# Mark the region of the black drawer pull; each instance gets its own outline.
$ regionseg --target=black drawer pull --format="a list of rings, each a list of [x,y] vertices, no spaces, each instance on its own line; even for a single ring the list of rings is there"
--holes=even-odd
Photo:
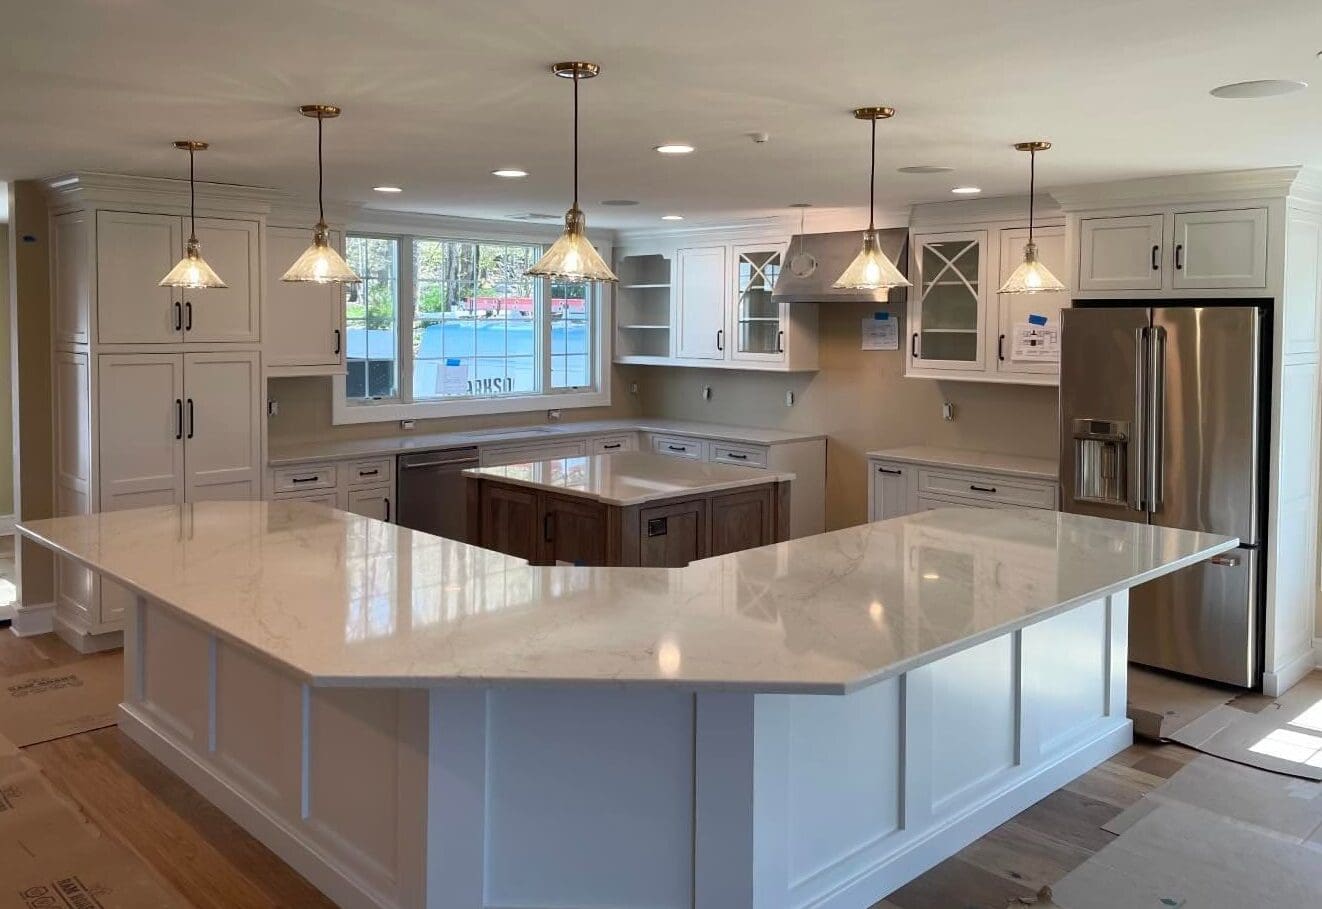
[[[1177,244],[1175,248],[1175,268],[1178,270],[1182,270],[1184,266],[1183,257],[1183,244]]]
[[[183,323],[182,316],[182,303],[176,300],[173,305],[175,311],[174,330],[177,331],[181,331]]]
[[[369,470],[359,470],[358,475],[360,477],[364,477],[375,476],[380,473],[379,469],[373,469]]]
[[[297,477],[291,478],[291,483],[298,484],[318,481],[319,477],[317,476],[312,476],[308,477]]]
[[[983,486],[976,484],[970,484],[969,488],[973,491],[987,493],[997,493],[997,488],[995,487]]]
[[[175,439],[180,441],[183,437],[183,403],[182,399],[175,399],[176,415],[176,428]]]
[[[185,301],[185,307],[187,315],[184,331],[191,331],[193,328],[193,313],[191,301]]]
[[[743,460],[747,460],[749,456],[746,454],[730,452],[727,452],[725,456],[731,459]]]
[[[1152,270],[1160,270],[1160,245],[1153,245],[1151,251],[1151,266]]]
[[[608,444],[603,444],[602,447],[603,450],[614,450],[622,448],[622,443],[610,443]]]
[[[878,472],[883,474],[897,476],[903,475],[902,469],[882,467],[878,467]]]
[[[688,451],[687,446],[667,445],[667,448],[672,451],[680,452],[684,452]]]
[[[336,356],[341,353],[342,341],[342,335],[341,330],[337,328],[334,331],[335,344],[333,352]]]
[[[188,420],[187,439],[193,439],[195,435],[195,417],[194,402],[192,398],[188,398],[186,403],[187,405]]]
[[[1002,334],[998,336],[997,356],[999,361],[1004,361],[1005,359],[1003,348],[1006,335]]]

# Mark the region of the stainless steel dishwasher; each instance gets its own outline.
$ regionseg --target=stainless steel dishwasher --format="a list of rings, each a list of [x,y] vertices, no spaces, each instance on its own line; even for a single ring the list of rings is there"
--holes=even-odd
[[[460,541],[466,540],[466,487],[462,471],[480,465],[476,446],[398,455],[397,524],[408,528]]]

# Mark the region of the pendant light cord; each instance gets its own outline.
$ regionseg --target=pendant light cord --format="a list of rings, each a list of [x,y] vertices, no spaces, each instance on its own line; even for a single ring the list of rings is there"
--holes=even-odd
[[[871,158],[870,181],[870,206],[869,229],[870,233],[875,231],[875,181],[876,159],[876,127],[877,121],[875,117],[871,119]]]
[[[579,108],[578,91],[580,75],[576,65],[573,74],[573,187],[573,208],[578,209],[579,157]]]
[[[1035,184],[1035,158],[1036,150],[1030,148],[1030,193],[1029,216],[1029,228],[1028,243],[1033,244],[1034,210]]]
[[[190,186],[190,241],[196,244],[195,217],[195,186],[194,163],[194,149],[190,146],[188,150],[189,154]]]
[[[318,132],[318,192],[319,214],[319,224],[325,224],[323,191],[324,181],[323,146],[323,115],[319,112],[317,116]]]

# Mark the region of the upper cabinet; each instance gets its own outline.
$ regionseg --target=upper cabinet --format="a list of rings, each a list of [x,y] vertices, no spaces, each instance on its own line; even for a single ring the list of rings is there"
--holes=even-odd
[[[616,362],[642,364],[771,371],[807,371],[817,369],[817,304],[789,304],[773,300],[772,291],[783,264],[784,241],[709,243],[663,250],[617,249],[616,268],[621,280],[616,290]]]
[[[1168,211],[1141,215],[1080,217],[1078,221],[1078,258],[1077,289],[1082,292],[1146,291],[1202,289],[1266,288],[1267,281],[1267,208],[1254,208],[1220,210]]]
[[[1058,377],[1059,364],[1049,356],[1043,358],[1032,348],[1016,343],[1016,329],[1032,325],[1046,329],[1059,328],[1060,311],[1070,305],[1070,292],[1066,290],[1061,292],[1026,294],[995,294],[997,326],[993,364],[996,375],[1010,381],[1022,376],[1029,381],[1041,381],[1031,377]],[[1038,248],[1039,259],[1055,275],[1063,280],[1068,273],[1066,234],[1064,226],[1049,226],[1035,229],[1033,239]],[[1000,230],[1000,268],[996,281],[998,288],[1006,281],[1023,260],[1023,249],[1028,240],[1028,228],[1010,228]]]
[[[342,286],[335,284],[287,283],[280,280],[285,270],[306,248],[311,238],[308,228],[268,227],[266,245],[264,335],[265,365],[271,375],[306,375],[339,373],[345,370],[344,296]],[[342,250],[341,234],[332,230],[331,244]]]
[[[204,256],[229,287],[203,290],[159,287],[160,278],[182,257],[187,236],[187,219],[174,215],[110,211],[96,213],[95,257],[97,340],[103,344],[163,344],[193,342],[255,342],[259,339],[260,261],[259,223],[255,221],[208,218],[198,219],[197,229]]]
[[[909,310],[909,353],[911,370],[980,371],[984,370],[984,343],[989,293],[987,287],[987,231],[915,235],[913,246],[913,289]]]

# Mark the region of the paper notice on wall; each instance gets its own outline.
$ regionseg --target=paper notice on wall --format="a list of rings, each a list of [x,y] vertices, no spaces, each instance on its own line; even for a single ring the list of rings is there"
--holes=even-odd
[[[1014,327],[1012,338],[1011,359],[1015,361],[1028,362],[1058,362],[1060,358],[1060,341],[1059,326],[1051,324],[1046,316],[1030,315],[1027,322],[1019,324]]]
[[[873,316],[862,318],[862,350],[898,350],[899,346],[898,321],[888,312],[876,312]]]
[[[445,361],[443,369],[441,394],[445,396],[463,396],[468,394],[468,388],[469,380],[467,363],[457,358],[450,358]]]

